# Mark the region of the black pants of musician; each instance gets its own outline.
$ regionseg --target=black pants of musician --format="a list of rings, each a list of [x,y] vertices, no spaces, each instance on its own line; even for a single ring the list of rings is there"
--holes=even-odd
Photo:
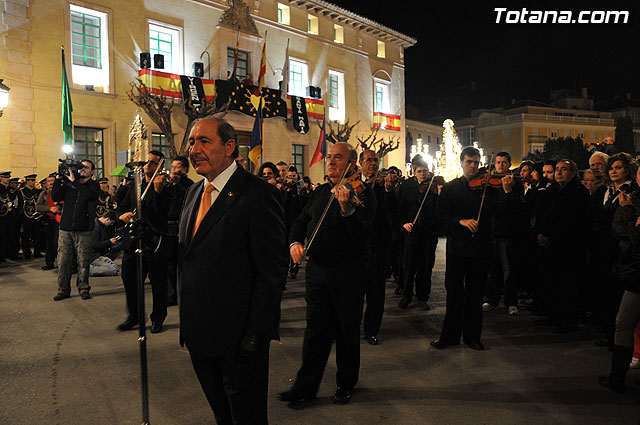
[[[579,247],[573,247],[567,246],[550,251],[551,257],[549,262],[550,268],[550,283],[552,290],[551,315],[548,317],[553,320],[555,324],[564,327],[576,327],[578,323],[580,300],[578,295],[580,292],[580,287],[579,274],[575,272],[585,267],[584,258]]]
[[[364,316],[364,334],[368,336],[377,336],[381,326],[384,309],[387,270],[388,272],[389,244],[388,242],[374,243],[370,262],[368,266],[368,277],[365,283],[366,308]]]
[[[9,251],[10,253],[9,244],[9,218],[5,216],[0,218],[0,262],[9,257]]]
[[[158,254],[145,253],[143,259],[143,280],[148,274],[152,289],[153,305],[152,311],[150,317],[152,322],[158,322],[162,324],[167,315],[167,270],[166,255]],[[136,255],[129,250],[123,254],[121,274],[125,289],[127,306],[130,319],[138,321],[138,305],[137,260]]]
[[[427,302],[430,296],[432,282],[431,280],[432,272],[435,262],[435,253],[438,241],[437,235],[423,234],[408,234],[405,238],[404,252],[403,257],[404,279],[404,289],[403,298],[411,300],[414,294],[414,287],[416,298],[420,301]]]
[[[46,218],[42,220],[47,220],[47,224],[44,226],[45,238],[45,264],[48,266],[53,267],[56,259],[58,239],[59,229],[59,225],[56,221],[51,219]]]
[[[22,219],[21,247],[25,259],[30,259],[32,255],[31,247],[33,246],[34,250],[34,254],[36,254],[37,245],[35,241],[35,238],[37,230],[36,227],[37,225],[36,220],[24,217]]]
[[[392,232],[392,237],[390,258],[389,262],[390,262],[392,276],[397,280],[397,287],[402,293],[404,290],[404,271],[403,262],[404,240],[404,234],[407,232],[401,228]]]
[[[234,359],[197,357],[190,353],[193,366],[201,386],[214,413],[217,425],[264,425],[268,424],[267,413],[267,403],[269,368],[269,350],[268,346],[250,359]]]
[[[363,278],[366,274],[366,264],[347,264],[339,266],[328,266],[316,264],[312,259],[306,265],[306,288],[305,299],[307,304],[306,317],[307,326],[304,333],[302,366],[298,372],[294,387],[309,396],[317,393],[334,339],[336,343],[336,357],[337,369],[336,382],[338,387],[351,389],[358,383],[360,359],[360,323],[362,315],[364,288]]]
[[[167,252],[167,294],[168,304],[175,305],[177,304],[177,267],[178,245],[178,224],[168,224],[167,234],[176,235],[175,237],[163,237],[163,244],[165,244]]]
[[[448,344],[459,344],[461,335],[466,343],[474,343],[481,341],[482,325],[482,302],[485,283],[488,274],[489,264],[488,258],[477,258],[465,257],[450,253],[446,253],[446,260],[445,285],[446,291],[446,311],[440,340]]]
[[[502,294],[504,291],[504,306],[517,306],[518,285],[516,277],[515,268],[516,264],[515,259],[515,243],[511,238],[495,238],[492,244],[492,253],[491,264],[486,286],[486,298],[488,303],[494,306],[498,306]]]
[[[18,255],[19,250],[20,230],[21,223],[18,217],[12,216],[6,217],[7,235],[6,247],[7,251],[7,256],[9,259],[16,260],[19,258]]]

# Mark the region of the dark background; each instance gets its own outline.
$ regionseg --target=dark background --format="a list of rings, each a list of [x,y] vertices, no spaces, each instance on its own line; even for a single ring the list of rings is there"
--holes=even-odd
[[[406,101],[409,115],[414,106],[421,115],[410,118],[428,119],[437,116],[466,117],[473,108],[491,108],[510,104],[512,99],[532,99],[549,103],[551,90],[566,89],[580,91],[584,86],[597,103],[631,91],[633,99],[640,99],[640,2],[561,2],[531,1],[527,3],[501,0],[470,2],[449,1],[432,3],[428,2],[364,1],[335,0],[331,2],[419,40],[417,44],[405,50]],[[572,10],[575,18],[580,10],[628,10],[630,14],[628,24],[496,24],[496,7],[505,7],[509,10]]]

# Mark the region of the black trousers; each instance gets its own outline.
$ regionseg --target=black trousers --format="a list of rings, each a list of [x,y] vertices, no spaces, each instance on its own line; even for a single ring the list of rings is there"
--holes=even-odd
[[[158,254],[145,253],[143,259],[143,280],[148,275],[151,283],[153,300],[153,308],[150,317],[152,322],[163,322],[167,315],[167,270],[166,255]],[[137,321],[138,315],[137,259],[135,254],[130,251],[128,251],[123,254],[121,275],[125,289],[127,308],[128,308],[129,318]]]
[[[269,368],[269,350],[268,346],[249,360],[199,357],[190,352],[193,366],[204,393],[214,413],[215,418],[218,425],[268,425],[267,412],[267,403]]]
[[[550,251],[550,281],[552,297],[550,318],[558,325],[563,326],[573,327],[577,326],[580,306],[580,299],[578,295],[581,289],[578,271],[585,267],[584,256],[579,247],[567,247],[556,247]]]
[[[421,301],[428,301],[430,295],[432,283],[431,279],[432,275],[432,271],[435,263],[435,253],[438,241],[438,237],[435,235],[423,234],[417,235],[408,234],[405,238],[403,261],[404,267],[404,291],[403,298],[411,300],[415,291],[416,298]]]
[[[358,383],[360,359],[360,322],[362,315],[364,285],[363,278],[365,274],[366,264],[349,264],[342,266],[330,266],[320,265],[310,259],[306,267],[306,287],[305,298],[307,305],[306,317],[307,325],[304,336],[302,365],[298,373],[294,386],[308,395],[316,395],[330,353],[333,340],[336,339],[337,387],[352,388]]]
[[[449,344],[458,344],[462,335],[465,342],[472,343],[481,341],[482,325],[482,302],[485,282],[488,274],[489,264],[489,259],[464,257],[447,252],[446,257],[445,288],[447,292],[446,299],[446,312],[440,339]]]
[[[517,306],[518,300],[518,281],[516,271],[516,262],[515,241],[510,238],[499,237],[494,239],[491,247],[492,251],[491,264],[489,273],[486,284],[486,296],[487,302],[494,306],[498,306],[502,293],[504,293],[504,306]]]
[[[45,238],[45,265],[53,267],[56,258],[57,252],[58,239],[59,229],[59,225],[56,221],[51,219],[46,218],[42,220],[47,220],[47,224],[44,226]]]
[[[9,257],[10,248],[9,237],[10,233],[9,226],[9,222],[10,222],[9,218],[5,216],[6,217],[0,217],[0,260],[4,260],[4,259]]]
[[[364,335],[376,336],[380,329],[384,310],[386,281],[390,248],[390,243],[376,243],[374,245],[371,260],[368,266],[368,277],[365,284],[366,308],[364,316]]]
[[[176,237],[171,237],[163,236],[163,242],[166,246],[167,256],[167,299],[177,304],[178,293],[177,288],[177,268],[178,246],[178,224],[169,224],[167,232],[168,233]]]

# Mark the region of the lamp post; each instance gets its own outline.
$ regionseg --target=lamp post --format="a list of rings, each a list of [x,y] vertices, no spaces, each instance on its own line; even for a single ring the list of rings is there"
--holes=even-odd
[[[0,117],[2,116],[4,108],[8,107],[9,99],[9,92],[10,88],[4,84],[3,83],[3,79],[0,79]]]

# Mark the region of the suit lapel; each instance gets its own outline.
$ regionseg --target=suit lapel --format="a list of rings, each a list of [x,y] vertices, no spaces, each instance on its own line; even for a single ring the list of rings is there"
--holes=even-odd
[[[188,246],[191,246],[195,244],[205,236],[208,232],[224,215],[228,209],[242,194],[243,184],[247,173],[242,167],[238,167],[220,193],[200,224],[196,233]],[[193,224],[196,212],[191,214],[188,230],[193,233]],[[198,192],[198,199],[201,197],[202,187]]]

